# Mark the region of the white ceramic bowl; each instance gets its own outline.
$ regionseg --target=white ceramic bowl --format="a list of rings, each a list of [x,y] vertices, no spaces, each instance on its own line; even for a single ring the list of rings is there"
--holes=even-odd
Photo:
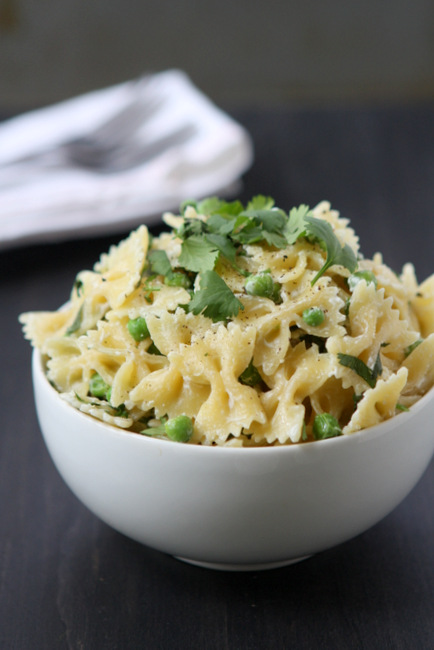
[[[366,530],[384,517],[403,500],[419,479],[430,461],[434,448],[434,389],[421,399],[411,410],[370,429],[354,434],[307,444],[276,448],[231,448],[203,447],[149,438],[117,429],[78,411],[61,399],[46,379],[38,352],[33,353],[33,378],[37,413],[46,444],[60,474],[77,497],[99,518],[125,535],[144,544],[192,563],[215,568],[240,570],[270,568],[293,562],[341,543]]]

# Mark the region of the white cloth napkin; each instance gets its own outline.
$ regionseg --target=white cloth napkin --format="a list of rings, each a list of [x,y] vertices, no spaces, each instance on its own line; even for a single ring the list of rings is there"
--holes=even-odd
[[[234,185],[253,161],[253,147],[248,133],[196,88],[186,74],[177,69],[150,75],[145,84],[137,84],[135,80],[93,92],[18,116],[0,124],[0,249],[38,241],[58,241],[68,238],[125,231],[141,223],[155,223],[165,210],[175,210],[183,200],[218,194],[223,195]],[[137,92],[152,93],[160,100],[159,107],[143,126],[143,133],[136,136],[159,138],[186,124],[193,125],[194,132],[191,138],[145,163],[124,171],[107,174],[66,165],[48,166],[37,161],[17,163],[17,159],[55,147],[74,137],[88,134],[135,98]]]

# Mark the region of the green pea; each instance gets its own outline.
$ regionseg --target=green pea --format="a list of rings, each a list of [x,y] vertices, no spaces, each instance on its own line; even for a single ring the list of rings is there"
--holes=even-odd
[[[277,303],[280,302],[280,285],[274,282],[271,274],[267,271],[258,274],[249,276],[246,280],[245,285],[246,292],[250,295],[265,297],[270,299]]]
[[[136,342],[142,341],[150,336],[146,321],[143,317],[139,317],[134,319],[130,319],[127,324],[127,327],[130,334]]]
[[[320,440],[324,439],[338,436],[342,435],[342,430],[336,418],[328,413],[323,413],[316,416],[314,421],[313,428],[313,433],[316,440]]]
[[[311,307],[304,310],[302,316],[303,320],[307,325],[315,327],[320,325],[324,322],[325,316],[324,312],[321,308],[317,307]]]
[[[178,287],[182,287],[187,289],[191,287],[191,282],[189,277],[185,273],[179,272],[173,272],[169,274],[164,277],[164,282],[167,286]]]
[[[355,288],[360,281],[364,280],[368,284],[372,283],[377,289],[377,279],[372,271],[366,270],[356,272],[349,277],[347,281],[350,291],[353,292]]]
[[[100,398],[108,399],[107,394],[111,393],[111,388],[98,373],[94,373],[90,379],[89,384],[89,391],[91,395],[95,397]]]
[[[168,420],[164,425],[165,432],[168,437],[172,440],[178,442],[187,442],[190,440],[193,433],[193,425],[192,421],[188,416],[184,415],[180,415],[175,417]]]

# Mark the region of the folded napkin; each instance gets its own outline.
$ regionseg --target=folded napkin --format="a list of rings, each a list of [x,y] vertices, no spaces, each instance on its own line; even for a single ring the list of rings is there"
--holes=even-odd
[[[68,238],[127,231],[140,223],[156,223],[163,211],[176,209],[182,200],[210,195],[224,195],[238,182],[241,175],[253,162],[253,150],[251,140],[247,132],[196,88],[186,74],[175,69],[148,76],[143,84],[134,80],[93,92],[18,116],[0,124],[0,249],[38,241],[57,241]],[[151,138],[157,140],[186,126],[191,129],[189,137],[150,159],[129,169],[107,173],[62,163],[50,164],[34,155],[51,150],[55,156],[56,148],[72,138],[89,134],[131,102],[137,100],[137,92],[158,99],[157,107],[137,132],[137,140]]]

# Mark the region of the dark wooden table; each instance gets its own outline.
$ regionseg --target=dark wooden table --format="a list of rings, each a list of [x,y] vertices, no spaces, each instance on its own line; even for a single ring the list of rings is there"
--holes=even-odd
[[[30,346],[23,340],[16,316],[23,311],[55,308],[66,299],[77,270],[90,267],[107,246],[119,240],[119,235],[90,240],[41,245],[0,252],[0,363],[2,424],[0,438],[0,644],[1,650],[198,649],[210,650],[277,649],[430,649],[434,647],[434,462],[406,500],[385,519],[363,535],[301,563],[278,570],[247,573],[221,573],[190,566],[127,539],[96,519],[68,490],[54,468],[43,443],[35,416],[30,375]],[[434,271],[434,107],[419,108],[233,111],[234,116],[250,130],[256,146],[256,163],[246,175],[241,199],[260,192],[272,195],[283,208],[328,198],[357,229],[365,256],[381,249],[388,264],[397,270],[407,261],[414,261],[420,281]]]

